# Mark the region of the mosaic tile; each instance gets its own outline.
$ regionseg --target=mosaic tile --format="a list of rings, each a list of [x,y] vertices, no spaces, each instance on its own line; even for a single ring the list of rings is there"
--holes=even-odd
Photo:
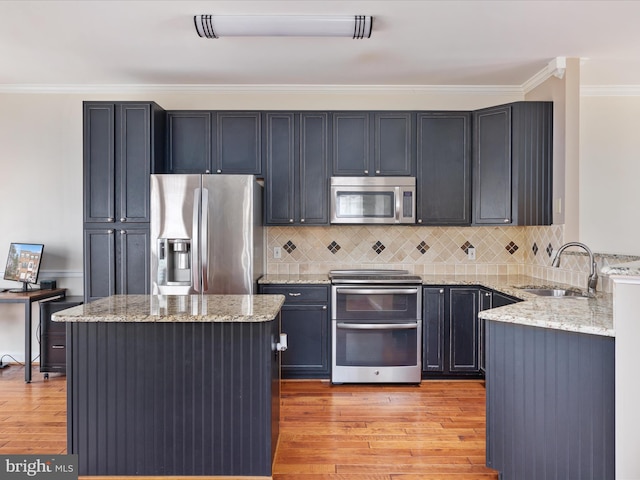
[[[372,247],[373,250],[378,254],[382,253],[385,249],[386,248],[384,244],[383,244],[379,241],[377,241]]]
[[[505,248],[510,254],[514,254],[519,248],[513,241],[509,242],[505,247]]]
[[[416,248],[421,254],[425,254],[430,248],[430,246],[423,241],[421,241],[416,247]]]
[[[340,245],[334,241],[332,241],[327,247],[327,248],[330,252],[334,254],[341,249]]]
[[[282,248],[288,253],[290,254],[297,248],[295,244],[289,240],[288,242],[284,244]]]
[[[538,248],[538,247],[536,243],[534,241],[533,247],[532,245],[532,250],[535,256],[536,254],[537,256]]]

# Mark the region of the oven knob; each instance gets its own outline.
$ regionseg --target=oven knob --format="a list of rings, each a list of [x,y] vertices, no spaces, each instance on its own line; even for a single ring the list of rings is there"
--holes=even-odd
[[[380,373],[379,370],[377,370],[373,373],[376,375],[380,375],[378,374]]]

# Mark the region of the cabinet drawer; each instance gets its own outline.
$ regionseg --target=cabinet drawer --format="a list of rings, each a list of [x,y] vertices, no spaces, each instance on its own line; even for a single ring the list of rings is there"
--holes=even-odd
[[[65,366],[66,362],[66,335],[50,334],[42,335],[41,362],[43,367],[47,368],[53,366]]]
[[[277,285],[279,286],[266,285],[262,285],[262,293],[267,294],[281,294],[285,296],[285,304],[300,303],[324,303],[328,302],[329,294],[329,290],[328,286],[299,286],[293,285],[287,286]]]

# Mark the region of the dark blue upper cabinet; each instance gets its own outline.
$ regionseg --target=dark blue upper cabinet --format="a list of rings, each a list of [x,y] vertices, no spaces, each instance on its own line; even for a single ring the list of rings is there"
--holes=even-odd
[[[424,225],[469,225],[471,221],[471,116],[469,112],[425,112],[417,114],[417,223]]]
[[[262,175],[261,113],[254,112],[171,111],[167,115],[168,140],[167,173],[184,174],[216,173],[229,174],[247,174]]]
[[[413,114],[409,112],[337,112],[333,113],[333,162],[332,175],[337,176],[372,176],[377,175],[400,176],[407,176],[415,174],[415,162],[413,156]]]
[[[517,102],[510,104],[475,111],[473,116],[474,128],[473,166],[474,184],[474,224],[509,225],[550,225],[552,221],[552,190],[553,102]]]
[[[155,103],[119,102],[85,102],[83,106],[83,163],[84,185],[84,223],[148,222],[150,217],[149,190],[149,175],[156,172],[158,168],[158,158],[164,157],[164,111]]]
[[[262,149],[261,132],[261,114],[257,112],[217,112],[216,117],[216,146],[212,172],[226,174],[245,174],[262,175],[262,162],[261,153]]]
[[[329,151],[329,115],[325,113],[304,112],[298,113],[276,112],[267,112],[264,119],[266,175],[265,195],[266,225],[285,225],[328,224],[328,201],[329,187],[328,183]]]

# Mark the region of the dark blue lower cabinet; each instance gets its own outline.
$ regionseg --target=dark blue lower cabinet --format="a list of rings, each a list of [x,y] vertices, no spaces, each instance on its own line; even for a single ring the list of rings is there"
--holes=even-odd
[[[275,351],[279,330],[279,318],[270,322],[232,323],[71,323],[67,325],[68,348],[67,352],[68,424],[68,453],[79,455],[79,475],[214,476],[271,476],[273,459],[278,438],[279,412],[279,354]]]
[[[487,412],[487,466],[500,472],[501,480],[611,480],[615,479],[614,382],[614,338],[587,334],[487,321],[487,355],[486,378]]]

